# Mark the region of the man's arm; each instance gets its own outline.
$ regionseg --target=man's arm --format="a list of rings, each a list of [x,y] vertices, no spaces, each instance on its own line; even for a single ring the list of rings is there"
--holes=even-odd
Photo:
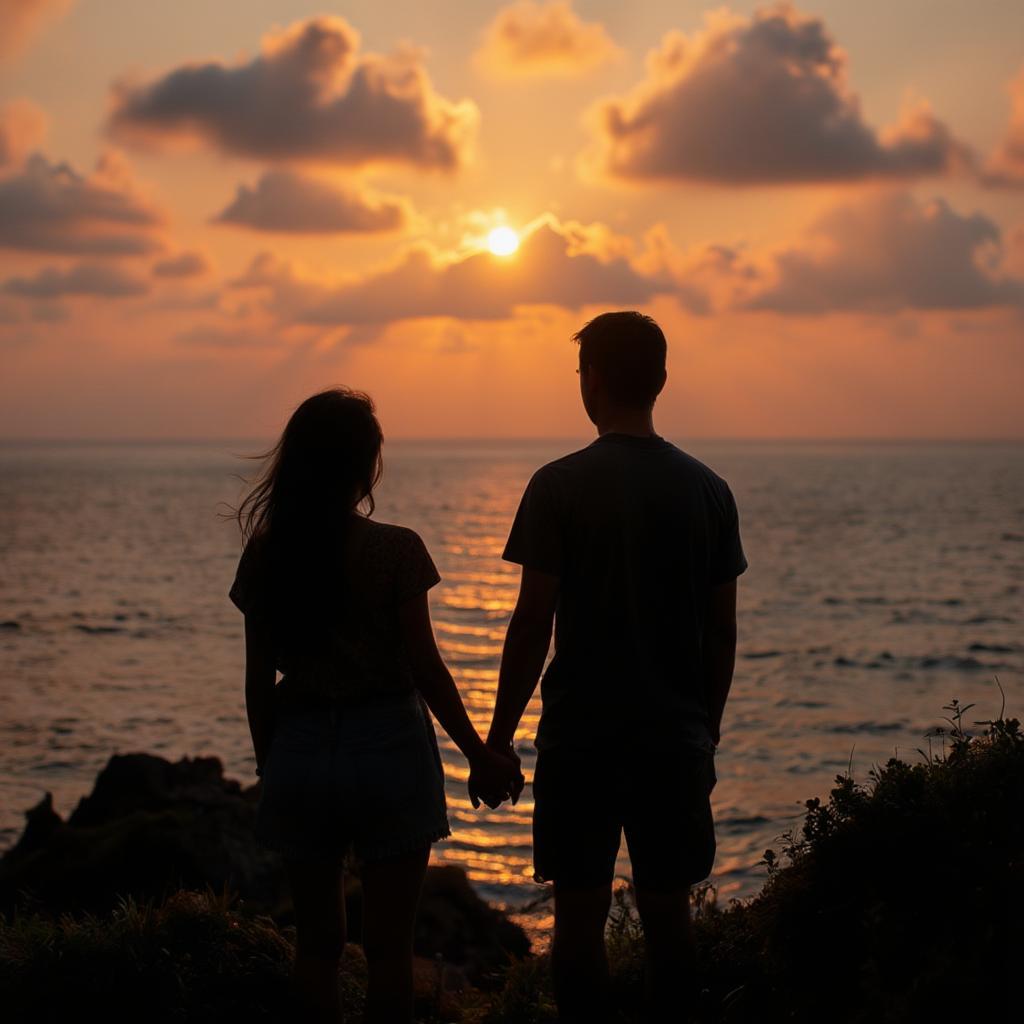
[[[734,580],[712,587],[707,616],[704,627],[703,652],[705,691],[710,714],[711,737],[716,746],[720,741],[721,721],[733,677],[737,637],[736,614],[737,584]]]
[[[549,648],[559,589],[559,577],[523,566],[519,595],[505,636],[495,708],[486,744],[498,750],[507,751],[511,745],[522,715],[536,687]]]

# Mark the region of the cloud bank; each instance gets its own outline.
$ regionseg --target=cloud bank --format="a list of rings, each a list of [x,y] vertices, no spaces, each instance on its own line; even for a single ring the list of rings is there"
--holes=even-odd
[[[625,97],[603,100],[588,114],[597,142],[587,160],[603,174],[624,179],[691,180],[733,185],[913,177],[946,172],[970,160],[969,152],[924,106],[908,112],[898,125],[878,134],[863,119],[858,100],[847,85],[846,59],[819,18],[802,15],[787,3],[757,10],[750,18],[720,10],[705,16],[705,28],[691,36],[671,31],[648,59],[647,78]]]
[[[157,149],[183,141],[204,143],[227,153],[270,161],[306,161],[345,165],[396,162],[427,169],[453,170],[468,160],[478,121],[478,110],[471,101],[450,102],[435,91],[416,50],[407,47],[389,55],[359,54],[360,35],[341,17],[320,16],[302,21],[263,37],[259,55],[247,62],[230,65],[215,61],[186,64],[148,83],[123,80],[115,84],[108,131],[128,143]]]
[[[773,255],[769,274],[774,282],[746,303],[746,308],[801,314],[817,314],[835,311],[892,312],[905,309],[930,310],[963,310],[1024,305],[1024,281],[1001,273],[1001,235],[997,226],[982,214],[959,215],[942,198],[922,203],[905,193],[888,193],[836,207],[812,225],[804,240]]]

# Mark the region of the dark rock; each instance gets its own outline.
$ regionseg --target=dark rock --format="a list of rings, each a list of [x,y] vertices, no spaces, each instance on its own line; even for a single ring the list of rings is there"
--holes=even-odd
[[[184,758],[174,763],[147,753],[113,755],[97,777],[92,793],[82,798],[66,822],[53,810],[51,793],[26,812],[27,826],[16,844],[0,858],[0,912],[10,914],[16,906],[54,914],[107,913],[123,895],[158,902],[179,888],[235,892],[243,910],[272,917],[281,928],[295,921],[281,855],[263,848],[255,839],[254,827],[260,783],[244,788],[236,780],[224,778],[222,762],[216,757]],[[457,965],[474,983],[508,962],[510,957],[529,954],[529,942],[523,930],[478,896],[460,866],[429,867],[420,902],[415,952]],[[360,937],[361,892],[357,876],[345,878],[351,938]]]
[[[429,868],[423,889],[417,918],[416,951],[440,954],[445,961],[461,966],[475,983],[480,983],[482,973],[498,970],[509,963],[509,954],[522,958],[530,953],[530,943],[522,929],[497,910],[478,897],[462,867],[445,865]]]

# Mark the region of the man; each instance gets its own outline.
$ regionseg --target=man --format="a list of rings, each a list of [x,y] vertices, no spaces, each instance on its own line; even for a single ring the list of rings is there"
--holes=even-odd
[[[561,1021],[606,1020],[609,1004],[604,932],[621,832],[625,833],[646,947],[646,993],[652,1020],[683,1021],[692,1001],[694,953],[689,914],[689,886],[710,874],[716,848],[709,796],[717,779],[713,759],[734,667],[736,636],[736,579],[746,568],[733,496],[723,478],[655,433],[652,408],[666,381],[664,335],[652,318],[633,311],[598,315],[578,332],[580,396],[599,437],[588,446],[538,469],[523,496],[502,557],[522,565],[520,594],[506,634],[495,709],[487,743],[506,752],[543,667],[555,623],[555,653],[541,683],[542,711],[537,733],[533,823],[535,879],[554,882],[555,924],[551,956],[554,989]]]

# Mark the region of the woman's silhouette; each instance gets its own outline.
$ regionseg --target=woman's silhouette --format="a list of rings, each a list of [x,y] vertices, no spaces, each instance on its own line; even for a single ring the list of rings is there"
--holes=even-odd
[[[487,749],[470,723],[454,683],[436,648],[426,593],[440,578],[420,537],[409,528],[372,521],[373,489],[380,477],[382,432],[368,395],[337,387],[311,396],[295,410],[276,445],[262,456],[263,470],[235,514],[246,542],[229,596],[245,615],[247,713],[262,784],[256,822],[258,840],[283,854],[295,909],[297,944],[293,976],[299,998],[316,1020],[341,1021],[336,971],[346,938],[342,861],[350,848],[359,862],[363,889],[363,946],[369,967],[365,1022],[412,1020],[412,937],[417,902],[432,843],[449,835],[442,763],[425,702],[469,761],[474,788],[492,806],[507,796],[517,797],[523,781],[516,760]]]

